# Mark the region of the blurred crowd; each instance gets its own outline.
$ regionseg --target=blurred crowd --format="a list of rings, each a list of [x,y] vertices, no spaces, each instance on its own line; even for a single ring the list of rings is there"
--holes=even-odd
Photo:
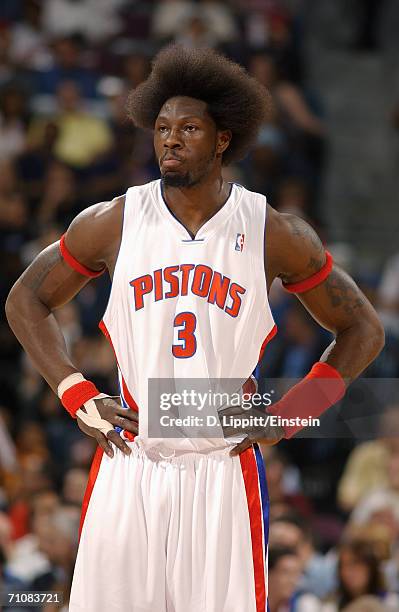
[[[74,216],[86,206],[124,193],[128,187],[158,178],[150,134],[136,129],[126,118],[125,107],[128,92],[148,76],[153,56],[164,43],[176,41],[188,47],[212,46],[240,63],[272,92],[275,106],[268,122],[262,127],[255,148],[245,160],[225,170],[225,177],[266,195],[276,209],[305,217],[317,230],[339,263],[355,276],[363,290],[380,311],[387,331],[387,347],[366,375],[393,379],[399,375],[399,254],[391,258],[376,278],[360,268],[350,245],[329,243],[329,233],[320,212],[320,191],[328,148],[322,97],[309,83],[304,51],[305,1],[271,0],[1,0],[0,7],[0,289],[2,303],[16,278],[41,249],[59,239]],[[398,420],[394,404],[382,418],[380,433],[374,440],[360,442],[349,436],[342,439],[298,439],[274,448],[264,448],[271,499],[269,568],[270,612],[357,612],[399,610],[399,443],[386,419]],[[83,436],[23,353],[2,316],[0,326],[0,581],[6,588],[61,591],[67,603],[77,545],[80,509],[94,447],[93,441]],[[56,313],[74,364],[105,393],[117,394],[114,356],[97,328],[107,301],[110,281],[102,277],[86,286],[75,300]],[[267,349],[258,373],[262,377],[302,378],[332,339],[315,324],[303,308],[275,282],[271,295],[272,310],[280,332]],[[359,45],[374,49],[375,41],[370,42],[370,20],[377,3],[364,0],[364,32],[359,32]],[[43,610],[60,609],[49,604]]]

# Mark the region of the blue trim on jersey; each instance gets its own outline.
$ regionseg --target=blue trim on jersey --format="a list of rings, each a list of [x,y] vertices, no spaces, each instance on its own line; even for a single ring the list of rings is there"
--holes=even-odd
[[[253,445],[256,461],[261,495],[261,499],[263,523],[265,554],[264,564],[266,568],[267,560],[267,551],[269,535],[269,497],[267,484],[266,473],[263,457],[258,444]],[[267,612],[270,612],[268,597],[266,596]]]
[[[122,402],[122,406],[126,409],[130,408],[129,407],[125,399],[124,398],[122,388],[120,382],[120,377],[119,379],[120,373],[118,369],[118,384],[119,394]],[[122,428],[118,426],[114,426],[114,429],[119,433],[123,432],[122,431]]]
[[[266,473],[262,454],[257,444],[254,444],[254,448],[258,472],[261,494],[262,514],[263,518],[264,530],[265,548],[265,552],[268,543],[269,533],[269,497],[266,477]]]

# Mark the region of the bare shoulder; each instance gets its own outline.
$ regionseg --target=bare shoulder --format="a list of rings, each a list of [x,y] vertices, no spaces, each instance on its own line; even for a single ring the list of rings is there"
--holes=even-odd
[[[279,277],[286,283],[296,282],[306,278],[318,271],[325,264],[325,250],[320,238],[316,232],[307,221],[295,215],[286,213],[280,213],[267,204],[266,253],[266,259],[268,270],[268,278],[271,283],[274,278]]]
[[[100,269],[106,265],[109,269],[113,263],[119,249],[122,230],[125,196],[117,196],[113,200],[95,204],[85,209],[74,218],[65,235],[65,243],[69,251],[83,264],[93,269]]]

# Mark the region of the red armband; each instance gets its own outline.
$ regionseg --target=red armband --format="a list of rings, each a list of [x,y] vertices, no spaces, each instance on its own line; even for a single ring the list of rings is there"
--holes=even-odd
[[[61,255],[66,263],[73,269],[82,275],[94,278],[99,276],[103,274],[105,270],[105,266],[102,270],[98,271],[93,270],[80,263],[70,252],[67,248],[65,242],[65,233],[60,240],[60,249]]]
[[[287,424],[283,423],[283,428],[285,432],[285,438],[290,438],[307,425],[301,424],[301,419],[305,420],[318,417],[326,410],[337,402],[344,396],[346,389],[345,383],[339,372],[332,366],[324,362],[316,362],[306,377],[287,392],[278,402],[266,410],[268,414],[275,415],[283,419],[291,419],[295,420],[295,424]]]
[[[75,384],[62,393],[60,398],[63,405],[73,418],[76,418],[76,412],[82,407],[84,403],[100,394],[100,392],[92,382],[85,380]]]
[[[326,257],[326,262],[322,268],[316,273],[304,280],[294,283],[283,283],[283,288],[292,293],[302,293],[314,288],[321,283],[328,277],[331,272],[333,264],[333,259],[331,255],[328,251],[325,251]]]

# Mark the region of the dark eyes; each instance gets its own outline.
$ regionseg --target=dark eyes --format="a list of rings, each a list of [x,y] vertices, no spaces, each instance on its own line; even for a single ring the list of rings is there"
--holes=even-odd
[[[183,127],[184,131],[189,132],[193,132],[197,130],[198,129],[197,126],[190,124],[188,124]],[[170,129],[166,126],[160,125],[158,128],[158,132],[162,133],[160,134],[164,134]]]

